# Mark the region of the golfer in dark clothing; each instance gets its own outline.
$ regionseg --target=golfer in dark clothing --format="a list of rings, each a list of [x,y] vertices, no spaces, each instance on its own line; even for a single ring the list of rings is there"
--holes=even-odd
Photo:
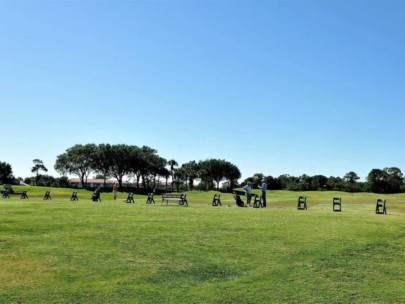
[[[261,195],[263,207],[266,207],[266,195],[267,185],[264,179],[262,181],[262,185],[258,187],[262,190],[261,191],[262,195]]]

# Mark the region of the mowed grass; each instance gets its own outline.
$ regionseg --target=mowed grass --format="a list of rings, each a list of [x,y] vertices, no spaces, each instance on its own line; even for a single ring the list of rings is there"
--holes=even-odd
[[[221,194],[222,207],[211,207],[214,192],[188,192],[189,207],[177,207],[173,201],[167,206],[161,206],[160,196],[155,198],[156,205],[146,205],[146,196],[135,196],[135,204],[125,204],[126,193],[120,193],[117,201],[112,201],[112,193],[102,193],[102,202],[90,202],[90,192],[79,190],[79,202],[69,201],[72,190],[34,187],[20,187],[28,190],[29,200],[20,200],[18,196],[0,200],[0,303],[405,303],[405,194],[381,195],[361,193],[269,191],[267,209],[236,208],[231,194]],[[376,198],[387,198],[388,215],[375,215]],[[295,210],[299,194],[307,196],[308,211]],[[342,197],[343,213],[332,212],[332,200],[334,196]],[[46,190],[51,190],[52,201],[45,201],[42,198]]]

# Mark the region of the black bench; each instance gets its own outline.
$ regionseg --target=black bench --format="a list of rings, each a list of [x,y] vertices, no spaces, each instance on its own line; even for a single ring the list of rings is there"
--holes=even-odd
[[[341,202],[341,198],[339,197],[334,197],[333,200],[332,205],[333,203],[333,211],[336,212],[340,212],[342,211]]]
[[[384,199],[377,199],[376,208],[376,214],[387,214],[386,205],[386,200]]]
[[[125,201],[127,203],[135,203],[133,196],[135,194],[131,192],[129,193],[128,194],[128,195]]]
[[[252,194],[254,198],[254,200],[253,207],[256,208],[263,208],[263,203],[261,198],[262,197],[256,194]]]
[[[155,204],[154,197],[154,193],[149,193],[147,199],[146,204]]]
[[[12,191],[5,190],[1,192],[3,193],[2,196],[4,198],[10,198],[10,195],[20,195],[20,198],[23,199],[28,199],[27,191],[26,190],[22,191],[20,191],[16,192]]]
[[[212,205],[213,206],[221,206],[220,194],[215,194],[213,198]]]
[[[162,194],[162,201],[161,206],[166,200],[166,205],[168,205],[168,202],[171,201],[177,201],[179,206],[188,206],[188,202],[186,196],[186,194],[180,194],[168,193],[164,193],[166,194]]]
[[[77,195],[77,191],[73,192],[71,196],[70,201],[78,201],[79,200]]]
[[[304,196],[299,196],[298,201],[297,209],[300,210],[307,210],[307,206],[306,197]]]
[[[46,200],[51,200],[51,198],[50,191],[46,191],[44,196],[43,199]]]

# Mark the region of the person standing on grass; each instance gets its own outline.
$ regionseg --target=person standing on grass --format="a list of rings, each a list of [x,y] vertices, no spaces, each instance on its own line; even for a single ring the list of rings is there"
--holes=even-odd
[[[250,205],[252,194],[251,182],[249,180],[246,185],[242,188],[245,190],[247,199],[247,207],[250,207]]]
[[[259,187],[261,190],[262,195],[261,196],[263,208],[267,207],[266,206],[266,196],[267,184],[265,180],[266,179],[262,179],[262,183]]]
[[[118,184],[116,183],[114,183],[113,188],[113,192],[114,200],[118,199],[117,198],[118,191],[119,187],[118,189]]]

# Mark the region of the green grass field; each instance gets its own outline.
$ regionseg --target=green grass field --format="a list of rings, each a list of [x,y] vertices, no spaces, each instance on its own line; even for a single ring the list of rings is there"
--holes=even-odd
[[[211,207],[214,192],[188,192],[189,207],[178,207],[173,203],[162,207],[158,196],[155,205],[146,205],[146,196],[135,196],[135,204],[125,204],[126,193],[120,193],[117,201],[112,201],[112,193],[102,193],[102,202],[90,202],[90,192],[78,190],[79,202],[69,201],[72,190],[34,187],[14,187],[28,190],[29,200],[22,200],[17,196],[0,200],[0,303],[405,303],[405,194],[385,195],[362,193],[269,191],[267,209],[237,208],[230,194],[221,194],[222,207]],[[376,198],[387,198],[388,215],[375,215]],[[307,196],[308,211],[295,210],[299,194]],[[342,213],[332,212],[332,199],[335,195],[342,197]],[[51,190],[52,200],[45,202],[42,198],[46,190]]]

